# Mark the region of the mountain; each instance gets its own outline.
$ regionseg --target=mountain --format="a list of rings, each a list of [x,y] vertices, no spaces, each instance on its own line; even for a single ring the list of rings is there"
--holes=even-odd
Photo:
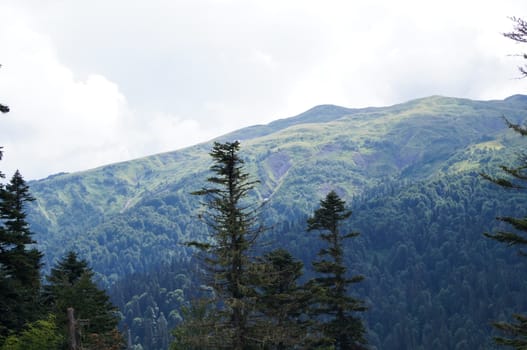
[[[521,138],[507,130],[501,116],[517,122],[523,120],[527,106],[527,96],[515,95],[504,100],[480,101],[434,96],[387,107],[352,109],[329,105],[318,106],[297,116],[239,130],[221,137],[217,141],[240,140],[248,171],[261,182],[251,200],[265,203],[261,218],[270,228],[262,238],[269,246],[284,245],[305,262],[308,275],[311,261],[319,247],[315,237],[305,233],[305,220],[328,190],[336,190],[355,210],[349,226],[363,234],[348,246],[350,269],[367,277],[357,292],[372,305],[367,317],[371,343],[381,349],[482,349],[489,344],[490,321],[527,306],[520,296],[524,279],[515,270],[524,263],[512,255],[511,251],[485,239],[481,233],[499,227],[494,217],[500,213],[518,214],[525,198],[515,193],[506,193],[481,180],[479,171],[492,172],[522,149]],[[204,185],[211,161],[208,155],[212,143],[208,142],[184,149],[70,174],[61,173],[29,184],[37,201],[29,212],[29,219],[48,268],[70,248],[88,260],[121,309],[127,326],[145,349],[155,349],[157,345],[152,330],[162,317],[172,326],[181,317],[179,310],[192,290],[195,277],[192,253],[180,243],[206,235],[208,229],[197,219],[200,209],[199,200],[188,194]],[[502,286],[515,291],[506,294]]]

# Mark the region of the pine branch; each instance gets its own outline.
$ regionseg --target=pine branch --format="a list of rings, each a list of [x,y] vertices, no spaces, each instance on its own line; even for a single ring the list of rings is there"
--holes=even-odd
[[[493,323],[494,327],[511,336],[509,337],[503,337],[499,336],[494,338],[497,344],[502,345],[509,346],[513,347],[517,349],[527,349],[527,317],[524,315],[516,314],[512,317],[518,322],[514,323],[500,322]]]
[[[483,177],[485,179],[505,188],[518,189],[523,189],[524,187],[515,184],[508,180],[504,178],[496,178],[490,176],[490,175],[483,173],[478,174]]]
[[[527,239],[524,238],[519,235],[514,233],[508,232],[499,231],[499,232],[493,234],[491,233],[484,233],[485,236],[500,242],[508,244],[509,246],[520,245],[527,245]]]

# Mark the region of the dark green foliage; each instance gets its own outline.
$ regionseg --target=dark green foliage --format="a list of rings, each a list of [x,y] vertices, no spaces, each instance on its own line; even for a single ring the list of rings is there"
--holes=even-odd
[[[228,344],[228,339],[223,340],[218,337],[222,334],[215,330],[217,323],[222,321],[214,311],[214,307],[208,299],[194,299],[189,307],[182,307],[182,314],[185,321],[178,325],[173,331],[174,341],[171,345],[170,350],[197,350],[230,348]]]
[[[279,248],[264,255],[260,269],[260,292],[258,298],[258,308],[263,315],[263,320],[259,325],[260,337],[265,340],[266,349],[274,349],[278,350],[289,349],[300,349],[305,347],[309,339],[309,328],[311,324],[306,316],[310,298],[310,294],[302,287],[297,284],[302,275],[303,263],[297,260],[286,250]]]
[[[515,17],[510,18],[514,23],[513,32],[505,33],[504,36],[509,38],[517,42],[522,43],[527,43],[527,21],[521,18]],[[527,68],[524,66],[520,66],[519,69],[523,76],[527,76]],[[522,54],[523,58],[527,59],[527,54]],[[526,135],[523,132],[522,135]]]
[[[344,240],[359,235],[354,232],[345,234],[340,232],[342,222],[351,216],[351,211],[347,210],[344,201],[332,190],[327,194],[326,198],[320,201],[320,207],[315,211],[313,216],[308,218],[308,231],[316,230],[320,232],[319,236],[325,243],[325,247],[319,250],[319,260],[313,262],[314,271],[322,276],[309,281],[314,294],[312,312],[318,319],[319,323],[318,327],[322,333],[321,344],[333,345],[338,350],[360,349],[360,344],[366,343],[364,326],[362,320],[358,317],[357,312],[364,312],[366,308],[363,301],[349,295],[348,289],[353,284],[361,281],[365,278],[359,275],[348,278],[347,273],[347,268],[344,262]]]
[[[112,295],[112,300],[123,315],[122,327],[131,331],[131,343],[135,345],[141,344],[144,349],[166,349],[161,344],[169,341],[171,336],[163,334],[162,319],[166,320],[168,330],[174,329],[185,317],[183,309],[188,308],[190,299],[200,297],[198,275],[199,267],[195,261],[174,260],[169,264],[155,265],[151,271],[139,273],[135,273],[124,278],[111,287],[109,294]]]
[[[79,330],[83,337],[81,341],[88,346],[95,347],[97,343],[109,346],[122,343],[119,337],[115,338],[115,332],[118,321],[115,308],[110,302],[106,292],[98,288],[92,279],[94,275],[86,261],[78,259],[76,253],[70,251],[65,258],[57,263],[47,278],[47,283],[44,287],[44,297],[49,308],[57,317],[57,323],[62,330],[65,339],[67,339],[67,308],[73,307],[76,319],[86,320],[86,324]]]
[[[486,179],[489,180],[498,185],[507,189],[520,191],[525,189],[524,183],[527,182],[527,157],[523,154],[519,160],[520,164],[515,166],[507,166],[501,165],[500,167],[506,176],[504,177],[491,176],[485,173],[480,174]],[[499,216],[497,219],[508,224],[514,228],[515,232],[507,231],[500,231],[493,233],[485,233],[485,236],[510,245],[523,245],[527,244],[527,237],[525,237],[525,233],[527,233],[527,217],[523,217]],[[510,121],[506,120],[508,127],[523,136],[527,135],[527,129],[523,126],[511,123]]]
[[[249,193],[257,182],[249,180],[249,174],[243,171],[243,161],[238,155],[240,144],[236,141],[231,143],[215,143],[210,154],[214,162],[210,169],[215,174],[207,179],[212,187],[206,187],[193,193],[205,197],[207,212],[202,215],[211,230],[209,241],[193,241],[188,244],[201,250],[206,272],[205,283],[213,288],[216,304],[209,304],[212,308],[210,315],[201,321],[201,326],[209,336],[201,347],[206,348],[224,348],[241,350],[259,342],[255,337],[254,323],[255,309],[254,278],[252,274],[252,262],[248,252],[254,245],[260,230],[256,225],[257,217],[257,208],[244,202]]]
[[[515,322],[497,322],[493,325],[505,335],[495,337],[496,343],[500,345],[509,346],[515,349],[523,349],[527,348],[527,317],[520,314],[513,315]],[[512,246],[518,245],[523,246],[527,245],[527,217],[524,213],[522,217],[504,216],[497,217],[498,220],[509,225],[514,230],[499,230],[493,233],[484,233],[484,235],[499,242]],[[520,159],[521,164],[514,167],[500,166],[507,178],[501,177],[492,177],[486,174],[482,174],[483,177],[504,188],[511,190],[521,191],[525,189],[524,183],[527,181],[527,159],[524,154]],[[522,136],[527,136],[527,129],[523,126],[506,121],[508,126]],[[527,23],[517,19],[518,23],[526,29]],[[525,70],[521,67],[522,73],[527,74]],[[521,35],[525,36],[525,32]]]
[[[353,226],[364,234],[357,238],[358,247],[351,251],[365,262],[355,268],[368,272],[368,276],[356,291],[370,300],[372,307],[365,316],[369,326],[370,342],[380,349],[454,349],[460,341],[465,342],[464,349],[484,349],[489,347],[492,321],[504,311],[509,312],[514,305],[520,308],[527,306],[522,297],[522,286],[521,271],[525,268],[516,256],[510,256],[505,249],[498,249],[492,244],[481,239],[481,227],[497,227],[493,221],[497,206],[501,204],[504,210],[517,210],[522,199],[517,196],[505,198],[496,190],[482,181],[475,173],[412,184],[392,184],[381,190],[365,193],[370,199],[356,205]],[[506,286],[512,291],[507,297],[499,292]],[[499,271],[507,266],[512,270],[505,274]],[[354,266],[351,261],[346,266]]]
[[[519,350],[527,348],[527,316],[517,314],[513,316],[515,320],[515,323],[505,322],[500,322],[494,323],[494,326],[508,336],[508,337],[499,336],[495,337],[496,344],[512,347]]]
[[[26,215],[24,208],[27,203],[35,200],[29,193],[29,187],[25,182],[18,170],[11,179],[10,183],[6,185],[0,197],[0,218],[3,224],[3,234],[0,248],[2,252],[8,251],[14,249],[19,249],[24,246],[35,242],[31,237],[31,233],[28,222],[26,220]]]
[[[495,327],[505,334],[505,336],[496,336],[495,340],[497,344],[512,347],[516,349],[527,349],[527,317],[524,315],[514,314],[515,323],[501,322],[494,323]],[[524,212],[522,217],[503,216],[497,217],[498,220],[507,224],[514,229],[511,231],[506,231],[500,230],[493,233],[485,233],[486,236],[499,242],[508,244],[509,246],[518,245],[522,246],[527,245],[527,217]],[[507,189],[520,190],[525,190],[525,182],[527,182],[527,156],[523,153],[519,160],[520,164],[512,167],[502,165],[500,167],[507,177],[492,177],[486,174],[482,174],[484,178],[493,182]],[[503,35],[519,43],[527,43],[527,21],[520,18],[513,17],[514,27],[514,31]],[[507,126],[521,136],[527,136],[527,126],[513,123],[504,117]],[[523,76],[527,76],[526,66],[520,66],[519,69]],[[527,55],[523,53],[523,57],[527,60]]]
[[[3,287],[0,291],[0,337],[6,335],[8,330],[17,332],[21,330],[26,323],[39,319],[39,309],[40,270],[42,254],[31,245],[35,243],[32,237],[32,233],[26,220],[25,205],[35,199],[29,193],[29,188],[20,173],[16,171],[8,184],[0,188],[0,283]]]

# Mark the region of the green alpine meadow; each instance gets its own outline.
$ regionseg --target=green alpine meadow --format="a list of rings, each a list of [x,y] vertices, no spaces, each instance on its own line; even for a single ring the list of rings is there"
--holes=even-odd
[[[116,314],[127,348],[137,350],[221,348],[246,349],[494,349],[499,330],[491,325],[495,322],[509,322],[515,314],[527,312],[525,258],[510,248],[483,235],[510,229],[509,223],[495,217],[523,217],[526,195],[516,188],[505,189],[488,180],[501,177],[500,165],[512,170],[518,166],[525,145],[521,135],[507,127],[524,123],[527,109],[527,96],[515,95],[503,100],[481,101],[439,96],[424,97],[388,107],[349,108],[321,104],[297,116],[245,128],[192,147],[74,173],[61,173],[28,183],[33,200],[27,203],[27,219],[42,260],[44,274],[58,274],[57,266],[81,265],[88,285],[92,277],[118,310]],[[209,196],[228,193],[241,201],[231,208]],[[239,236],[225,237],[222,232],[232,232],[232,214],[251,225],[236,227]],[[225,344],[196,342],[216,333],[221,328]],[[237,277],[227,268],[234,260],[239,262]],[[288,280],[261,277],[280,276],[286,265]],[[341,318],[355,327],[335,326]],[[292,332],[277,335],[277,324]],[[241,188],[223,187],[228,179]],[[324,215],[333,210],[331,225]],[[221,287],[206,282],[225,280]],[[228,246],[229,239],[243,243]],[[280,308],[297,317],[280,314]]]

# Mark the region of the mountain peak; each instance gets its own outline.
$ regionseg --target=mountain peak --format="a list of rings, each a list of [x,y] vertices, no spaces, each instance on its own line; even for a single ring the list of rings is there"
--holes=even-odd
[[[316,106],[296,116],[277,120],[265,125],[258,125],[252,126],[238,130],[218,138],[217,140],[231,140],[235,139],[240,140],[246,140],[251,138],[264,136],[281,130],[294,125],[310,123],[323,123],[338,119],[357,110],[329,104],[325,104]]]
[[[520,94],[517,94],[510,96],[503,100],[506,102],[511,102],[518,103],[527,104],[527,95]]]

